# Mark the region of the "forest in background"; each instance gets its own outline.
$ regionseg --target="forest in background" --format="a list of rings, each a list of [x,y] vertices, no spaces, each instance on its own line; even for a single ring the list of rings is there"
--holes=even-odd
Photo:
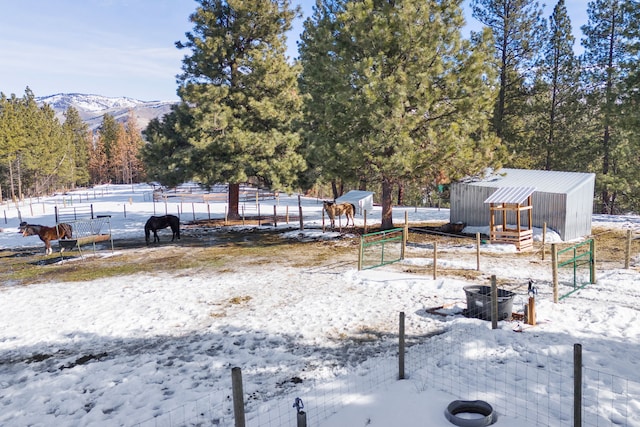
[[[98,131],[91,133],[72,107],[61,124],[47,105],[38,106],[28,87],[23,97],[0,95],[0,196],[17,198],[107,182],[129,183],[153,180],[169,186],[192,180],[207,185],[230,183],[230,191],[244,181],[282,191],[306,191],[327,187],[337,196],[347,189],[374,190],[383,206],[383,226],[393,203],[415,204],[429,198],[451,181],[499,167],[595,172],[598,213],[640,212],[640,114],[637,106],[640,95],[640,3],[636,0],[593,0],[588,3],[588,24],[582,27],[582,40],[574,40],[564,0],[557,1],[550,16],[543,16],[539,2],[528,0],[472,0],[473,14],[486,27],[466,40],[462,35],[464,20],[459,0],[321,0],[305,23],[296,63],[286,59],[285,35],[298,11],[285,0],[239,1],[203,1],[190,17],[194,30],[175,46],[188,52],[177,84],[181,102],[166,116],[152,121],[145,130],[137,129],[133,118],[122,125],[106,114]],[[579,57],[573,52],[579,41],[585,50]]]
[[[0,95],[0,198],[21,199],[28,196],[40,196],[84,186],[107,183],[125,183],[144,182],[144,171],[139,155],[144,139],[131,112],[125,123],[118,123],[112,115],[104,114],[100,129],[94,132],[83,122],[76,108],[70,107],[64,113],[64,121],[60,123],[53,109],[47,104],[39,106],[32,91],[27,88],[23,97]]]

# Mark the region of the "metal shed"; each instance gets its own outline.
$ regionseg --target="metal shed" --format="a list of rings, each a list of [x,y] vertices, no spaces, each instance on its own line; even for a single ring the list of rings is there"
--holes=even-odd
[[[481,179],[452,183],[451,189],[450,223],[464,223],[469,226],[487,226],[491,220],[489,208],[484,202],[500,187],[535,187],[532,197],[533,213],[533,226],[540,228],[546,223],[547,227],[557,232],[564,241],[580,238],[591,233],[591,227],[595,179],[595,174],[590,173],[513,169],[502,169]]]

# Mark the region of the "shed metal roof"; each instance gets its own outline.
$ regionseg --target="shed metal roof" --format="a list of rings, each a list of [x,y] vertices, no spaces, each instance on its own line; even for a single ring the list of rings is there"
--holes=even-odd
[[[531,196],[536,189],[535,187],[502,187],[498,189],[490,196],[484,201],[485,204],[490,203],[520,204],[527,200],[528,197]]]
[[[587,182],[595,181],[595,174],[591,173],[537,170],[513,169],[505,168],[497,171],[490,175],[476,181],[467,182],[469,185],[500,188],[505,186],[512,187],[527,187],[535,184],[536,192],[568,194],[579,188]]]

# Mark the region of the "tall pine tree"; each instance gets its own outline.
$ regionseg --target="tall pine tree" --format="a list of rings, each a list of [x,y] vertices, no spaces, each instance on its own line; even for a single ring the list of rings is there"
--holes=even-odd
[[[191,128],[169,129],[168,134],[158,135],[164,129],[156,124],[146,134],[150,144],[165,144],[164,138],[175,134],[189,143],[188,158],[175,158],[184,176],[188,176],[206,185],[229,182],[229,217],[238,217],[239,184],[250,181],[277,190],[286,190],[296,183],[299,174],[305,167],[304,159],[299,153],[300,139],[295,127],[301,114],[302,100],[298,93],[296,77],[298,70],[287,61],[285,36],[297,11],[290,9],[288,0],[199,0],[200,5],[190,18],[195,28],[186,34],[187,41],[176,43],[178,48],[191,51],[183,60],[183,74],[179,76],[179,95],[189,110],[190,119],[182,122],[190,124]]]
[[[586,121],[585,106],[580,83],[580,65],[574,53],[575,40],[572,34],[571,23],[564,0],[559,0],[549,20],[549,27],[544,39],[542,60],[537,68],[537,74],[531,102],[533,112],[528,114],[529,128],[536,130],[528,156],[531,160],[531,167],[548,170],[561,170],[584,171],[588,169],[590,162],[587,131],[589,127]]]
[[[89,130],[89,126],[83,122],[77,109],[71,106],[64,112],[65,118],[63,126],[71,141],[71,150],[69,162],[72,169],[72,185],[86,186],[89,182],[88,157],[87,148],[90,142],[91,134]]]
[[[501,138],[512,155],[511,166],[518,166],[519,157],[526,158],[527,146],[531,135],[526,126],[526,122],[523,117],[530,94],[529,90],[533,81],[535,68],[541,48],[540,44],[544,30],[544,22],[542,18],[542,10],[537,1],[525,0],[473,0],[471,4],[474,17],[491,29],[494,39],[494,51],[499,73],[499,92],[493,115],[493,124],[497,135]]]
[[[595,0],[588,3],[588,23],[582,27],[585,38],[581,41],[585,49],[583,57],[586,72],[585,77],[590,108],[596,112],[599,126],[598,145],[594,147],[599,156],[597,187],[599,193],[602,213],[618,213],[619,196],[627,200],[623,202],[629,204],[633,188],[637,186],[637,161],[633,159],[633,153],[637,153],[638,146],[637,140],[626,126],[623,118],[625,109],[629,110],[625,100],[629,98],[625,95],[626,84],[639,61],[638,48],[640,37],[637,30],[638,4],[634,0]]]
[[[315,14],[305,25],[305,34],[300,48],[303,86],[309,95],[307,119],[321,135],[311,141],[326,163],[335,162],[330,172],[337,175],[342,167],[343,176],[373,179],[382,189],[382,229],[392,228],[392,199],[394,186],[417,176],[437,176],[443,172],[452,179],[476,172],[490,164],[498,165],[496,151],[499,141],[489,130],[490,111],[495,97],[489,45],[479,38],[475,46],[460,36],[464,23],[459,0],[409,0],[349,2],[326,0],[318,4]]]

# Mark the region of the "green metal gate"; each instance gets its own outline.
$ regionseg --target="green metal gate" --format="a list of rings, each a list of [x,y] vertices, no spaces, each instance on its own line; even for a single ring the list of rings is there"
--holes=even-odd
[[[589,268],[589,283],[595,283],[595,242],[593,238],[588,240],[568,248],[557,251],[555,249],[555,245],[553,245],[554,255],[555,260],[554,265],[554,288],[557,289],[557,268],[569,266],[573,268],[573,290],[559,297],[560,300],[583,288],[588,285],[577,286],[577,268],[587,265]],[[565,254],[569,254],[570,258],[567,258],[561,261],[560,258]]]
[[[365,234],[361,236],[358,264],[358,270],[369,269],[396,262],[404,258],[406,242],[406,228],[396,228],[388,230]]]

